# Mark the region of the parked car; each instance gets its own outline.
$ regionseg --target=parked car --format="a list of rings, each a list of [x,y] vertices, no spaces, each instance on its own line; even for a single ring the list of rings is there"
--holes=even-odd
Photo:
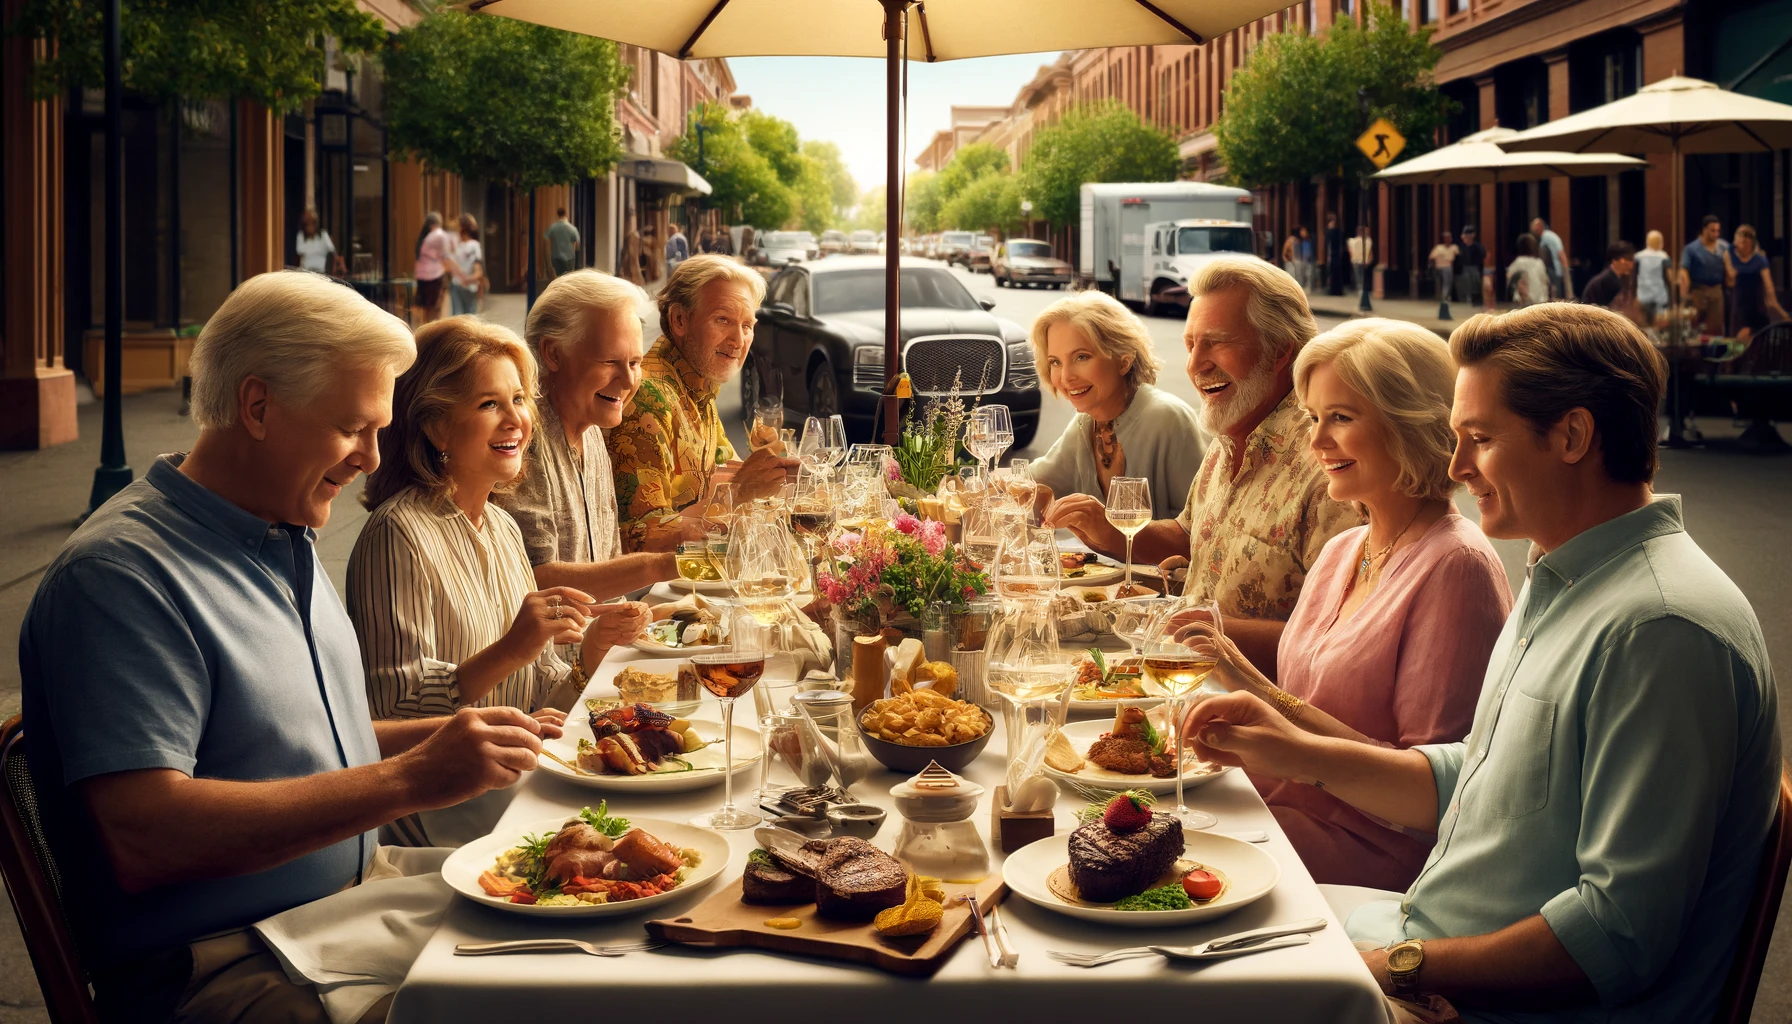
[[[754,250],[749,262],[759,265],[777,267],[792,261],[800,262],[811,258],[809,249],[802,235],[807,233],[780,231],[757,234]]]
[[[940,234],[939,257],[949,265],[956,263],[969,267],[969,252],[976,235],[972,231],[951,231]]]
[[[814,263],[789,264],[771,279],[758,321],[755,343],[740,376],[743,408],[751,408],[764,388],[782,387],[787,407],[812,415],[842,414],[852,441],[870,441],[884,383],[885,260],[877,257],[847,256]],[[946,269],[912,257],[901,261],[901,367],[908,373],[916,398],[948,394],[954,387],[969,400],[1008,405],[1012,413],[1016,447],[1026,447],[1037,433],[1040,407],[1038,379],[1026,329],[990,312],[994,300],[978,300]]]
[[[791,232],[798,237],[804,247],[807,259],[812,260],[819,259],[821,255],[820,245],[813,233],[806,231]]]
[[[876,254],[878,250],[879,233],[869,230],[860,230],[852,232],[849,242],[849,250],[851,254]]]
[[[991,273],[998,287],[1040,286],[1066,289],[1072,281],[1073,270],[1068,262],[1053,257],[1050,244],[1040,240],[1020,238],[1008,240],[997,246],[991,257]]]
[[[819,250],[821,255],[827,255],[837,253],[847,253],[852,249],[849,237],[844,231],[836,230],[827,230],[822,233],[819,242]]]
[[[968,253],[967,269],[974,273],[979,271],[989,272],[991,268],[991,253],[996,244],[995,240],[990,235],[980,234],[974,238]]]

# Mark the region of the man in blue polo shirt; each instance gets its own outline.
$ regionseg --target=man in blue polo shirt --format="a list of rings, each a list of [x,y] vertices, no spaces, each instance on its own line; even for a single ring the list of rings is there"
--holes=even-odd
[[[513,708],[465,709],[452,718],[372,723],[355,633],[314,549],[336,495],[378,463],[376,432],[389,421],[394,377],[413,361],[416,351],[404,324],[327,278],[295,271],[260,275],[238,288],[209,320],[193,351],[193,416],[202,430],[190,454],[162,457],[78,529],[45,573],[23,624],[20,652],[26,742],[48,838],[62,869],[67,912],[104,1021],[324,1021],[316,991],[293,983],[248,926],[265,917],[356,883],[373,852],[377,826],[408,813],[447,806],[512,782],[533,766],[540,736],[558,733]]]
[[[1346,920],[1370,970],[1391,997],[1391,1020],[1402,1023],[1457,1010],[1465,1020],[1488,1022],[1680,1022],[1712,1019],[1777,804],[1781,764],[1776,692],[1759,623],[1742,593],[1685,533],[1679,497],[1652,494],[1657,420],[1666,367],[1640,330],[1614,311],[1577,304],[1538,307],[1468,320],[1450,339],[1459,370],[1452,420],[1458,442],[1451,472],[1474,495],[1488,536],[1532,540],[1530,575],[1493,653],[1471,731],[1464,742],[1397,750],[1314,735],[1247,692],[1215,696],[1192,712],[1190,726],[1200,756],[1320,787],[1395,825],[1437,834],[1436,845],[1410,890],[1361,904]]]
[[[1724,335],[1727,331],[1725,312],[1725,288],[1733,284],[1733,272],[1726,257],[1729,251],[1729,244],[1721,238],[1722,228],[1719,218],[1707,214],[1702,220],[1700,234],[1684,246],[1681,261],[1681,284],[1704,332],[1713,335]]]

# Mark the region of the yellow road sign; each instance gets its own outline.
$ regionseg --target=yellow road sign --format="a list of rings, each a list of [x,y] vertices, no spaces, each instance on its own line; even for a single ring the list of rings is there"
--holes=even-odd
[[[1404,147],[1406,140],[1386,118],[1378,118],[1356,141],[1357,147],[1380,169],[1384,169],[1395,160]]]

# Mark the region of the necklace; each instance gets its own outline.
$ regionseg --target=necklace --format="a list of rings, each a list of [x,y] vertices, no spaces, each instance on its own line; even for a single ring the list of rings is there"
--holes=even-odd
[[[1365,582],[1370,580],[1371,563],[1380,562],[1385,569],[1385,561],[1397,544],[1410,529],[1423,509],[1422,504],[1408,522],[1387,546],[1373,556],[1369,554],[1367,546],[1368,540],[1366,533],[1363,545],[1363,556],[1357,567],[1355,577]]]
[[[1115,457],[1118,451],[1118,442],[1113,427],[1112,421],[1094,423],[1094,432],[1097,454],[1103,469],[1111,469]]]

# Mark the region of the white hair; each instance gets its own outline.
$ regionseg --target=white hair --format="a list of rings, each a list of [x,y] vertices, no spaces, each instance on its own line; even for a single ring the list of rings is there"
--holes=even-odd
[[[251,277],[234,290],[206,323],[191,353],[192,417],[201,429],[228,429],[239,422],[239,392],[245,379],[256,376],[284,401],[304,405],[335,383],[345,368],[383,367],[400,374],[416,360],[416,348],[410,330],[401,320],[369,302],[353,290],[317,273],[284,269]]]
[[[616,314],[626,310],[645,322],[644,304],[651,302],[642,288],[620,278],[592,269],[581,269],[564,274],[554,279],[538,297],[527,318],[524,335],[539,362],[542,358],[543,343],[551,338],[559,344],[561,352],[581,344],[587,333],[587,324],[591,315]]]
[[[1286,271],[1262,260],[1249,256],[1223,256],[1214,258],[1201,266],[1189,281],[1188,288],[1192,297],[1199,298],[1211,293],[1239,287],[1248,294],[1245,309],[1246,318],[1259,335],[1265,355],[1271,359],[1298,352],[1317,332],[1317,324],[1309,308],[1304,290]]]

